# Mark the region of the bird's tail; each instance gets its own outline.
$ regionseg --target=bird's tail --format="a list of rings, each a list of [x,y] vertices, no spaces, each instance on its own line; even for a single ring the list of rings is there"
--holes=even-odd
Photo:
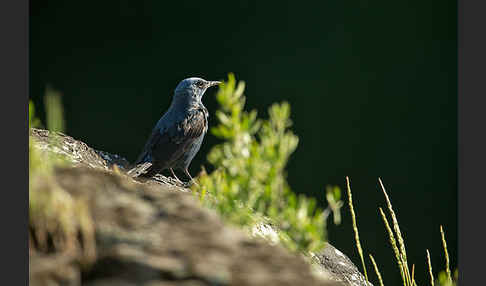
[[[147,176],[151,169],[152,165],[152,159],[150,153],[149,153],[144,150],[139,156],[135,162],[134,165],[127,173],[129,176],[134,177]]]

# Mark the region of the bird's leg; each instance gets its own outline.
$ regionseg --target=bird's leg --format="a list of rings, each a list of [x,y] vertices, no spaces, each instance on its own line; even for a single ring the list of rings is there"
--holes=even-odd
[[[194,180],[188,171],[188,169],[186,168],[183,170],[185,174],[186,175],[190,178],[191,182],[197,185],[198,186],[199,186]]]
[[[169,168],[173,176],[177,181],[178,182],[182,184],[184,183],[175,175],[175,173],[172,168]]]

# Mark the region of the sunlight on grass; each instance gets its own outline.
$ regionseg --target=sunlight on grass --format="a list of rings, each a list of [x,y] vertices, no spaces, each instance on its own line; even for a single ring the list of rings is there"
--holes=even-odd
[[[405,244],[399,225],[398,220],[390,199],[384,187],[382,180],[378,179],[382,191],[386,201],[389,216],[391,217],[392,227],[391,227],[386,214],[380,206],[378,209],[384,224],[385,230],[388,235],[390,244],[395,255],[395,259],[399,269],[402,282],[404,286],[416,286],[417,284],[414,277],[415,271],[415,266],[413,263],[411,272],[408,265]],[[442,226],[440,228],[442,242],[445,255],[446,267],[445,271],[440,272],[435,282],[441,286],[457,286],[457,269],[455,281],[452,279],[449,267],[449,257],[444,232]],[[356,217],[352,201],[352,196],[349,179],[350,178],[346,177],[346,182],[348,190],[348,201],[353,224],[353,228],[355,235],[356,246],[361,259],[364,270],[366,272],[361,245],[359,238],[358,230],[356,222]],[[431,281],[431,285],[434,286],[434,277],[430,260],[430,255],[428,250],[426,250],[427,256],[428,269]],[[377,275],[378,279],[380,285],[384,285],[382,278],[377,265],[373,257],[369,254]]]

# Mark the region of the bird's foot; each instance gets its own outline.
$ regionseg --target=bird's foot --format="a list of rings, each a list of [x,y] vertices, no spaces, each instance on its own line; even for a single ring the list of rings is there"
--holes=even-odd
[[[190,179],[191,180],[187,183],[191,183],[194,184],[199,187],[199,183],[198,185],[197,183],[192,177],[188,171],[189,170],[185,169],[184,170],[185,175],[189,177]]]
[[[171,167],[170,169],[171,173],[174,178],[175,178],[176,182],[182,185],[185,185],[185,183],[180,180],[175,174],[175,173]]]

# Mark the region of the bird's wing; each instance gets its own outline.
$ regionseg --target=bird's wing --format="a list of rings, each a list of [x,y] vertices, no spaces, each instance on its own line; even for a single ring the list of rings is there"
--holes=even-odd
[[[154,130],[137,162],[139,164],[150,161],[157,165],[157,168],[166,168],[173,165],[184,153],[188,151],[189,147],[193,142],[207,131],[207,122],[204,111],[201,109],[194,109],[183,119],[162,129],[154,129]]]
[[[156,144],[159,140],[162,134],[161,135],[161,130],[158,128],[154,128],[151,134],[144,147],[142,152],[139,156],[135,162],[136,165],[147,162],[152,162],[152,159],[151,150],[154,144]]]
[[[207,130],[207,126],[206,119],[203,112],[200,110],[195,110],[182,120],[171,126],[163,133],[161,135],[157,142],[152,146],[152,153],[156,160],[162,163],[163,162],[171,163],[179,159],[184,153],[188,151],[188,147]]]
[[[158,128],[154,128],[151,135],[145,145],[141,153],[135,162],[134,166],[129,170],[127,174],[133,177],[138,177],[145,174],[151,170],[152,165],[152,155],[151,151],[152,147],[159,139],[161,135]]]

